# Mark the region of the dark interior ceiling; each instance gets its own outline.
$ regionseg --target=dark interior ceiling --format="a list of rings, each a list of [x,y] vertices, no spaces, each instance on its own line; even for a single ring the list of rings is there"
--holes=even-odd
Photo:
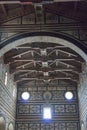
[[[5,54],[4,57],[5,64],[9,64],[10,66],[10,73],[14,75],[14,79],[17,84],[20,85],[25,85],[31,81],[35,81],[45,83],[50,83],[58,81],[63,81],[67,83],[73,84],[77,84],[79,81],[79,73],[81,73],[82,69],[82,64],[84,61],[80,56],[69,48],[59,44],[47,43],[38,43],[34,42],[36,43],[30,43],[32,44],[27,43],[23,45],[19,46],[14,49],[13,49]]]
[[[74,19],[78,21],[85,22],[86,24],[87,18],[87,0],[0,0],[0,23],[2,23],[11,19],[13,19],[17,17],[22,16],[26,14],[28,14],[32,12],[35,12],[35,6],[39,4],[43,6],[43,9],[44,13],[47,12],[49,12],[60,15],[70,18]],[[14,14],[14,9],[19,10],[15,13]]]
[[[58,81],[63,81],[67,83],[73,84],[77,84],[79,80],[79,74],[81,73],[82,69],[82,64],[84,61],[78,54],[69,48],[59,44],[46,43],[42,43],[38,42],[40,43],[30,43],[32,44],[27,43],[23,45],[17,47],[11,50],[4,55],[4,59],[5,63],[10,65],[10,73],[14,75],[14,79],[17,84],[20,85],[25,85],[31,81],[33,81],[45,83],[50,83]],[[33,12],[37,13],[35,8],[38,4],[42,5],[43,10],[44,14],[45,12],[49,12],[54,14],[61,15],[65,17],[70,18],[82,23],[83,25],[87,23],[87,1],[85,0],[81,1],[77,0],[56,0],[56,2],[51,0],[43,0],[45,1],[39,0],[14,0],[16,1],[10,0],[1,0],[0,3],[0,23],[1,25],[5,22],[10,20],[24,15]],[[21,10],[14,13],[14,9]]]

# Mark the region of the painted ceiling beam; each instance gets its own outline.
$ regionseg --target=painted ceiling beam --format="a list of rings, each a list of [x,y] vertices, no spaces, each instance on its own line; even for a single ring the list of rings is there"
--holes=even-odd
[[[27,5],[35,3],[40,3],[45,4],[55,2],[70,2],[77,1],[75,2],[80,1],[85,1],[83,0],[38,0],[40,1],[36,0],[38,1],[36,2],[33,0],[24,0],[26,1],[22,0],[1,0],[0,3],[1,4],[22,4]]]
[[[12,24],[8,25],[0,25],[0,31],[4,32],[8,31],[6,32],[18,32],[23,31],[21,32],[31,31],[33,28],[34,31],[38,30],[42,31],[48,29],[52,31],[53,30],[58,30],[56,31],[61,30],[62,31],[67,30],[68,27],[68,31],[70,29],[84,29],[82,30],[87,29],[87,24],[83,23],[85,24],[83,25],[80,23],[79,22],[77,26],[77,23],[68,24],[68,25],[64,23],[65,24],[60,24],[50,25],[46,26],[48,25],[40,25],[42,26],[38,25],[32,25],[26,24],[22,25],[24,24],[20,25],[10,25]],[[1,24],[3,22],[1,21],[0,21]]]
[[[0,3],[1,4],[20,4],[20,0],[12,0],[14,1],[10,0],[1,0]]]
[[[2,9],[5,16],[7,16],[7,11],[4,5],[2,4],[0,5]]]
[[[21,68],[14,70],[10,73],[13,74],[14,74],[14,75],[19,73],[22,74],[20,73],[32,72],[37,72],[39,70],[36,71],[36,69],[19,69]],[[59,69],[54,69],[54,72],[69,72],[74,73],[78,75],[79,75],[79,73],[76,69],[66,68],[65,69],[63,68]],[[40,69],[40,71],[41,71],[41,70]],[[50,70],[49,69],[49,71],[50,71]]]
[[[49,81],[54,80],[70,80],[76,82],[78,82],[78,79],[73,79],[69,77],[62,77],[54,78],[48,79],[50,78],[46,79],[40,78],[35,78],[31,77],[33,78],[23,78],[15,80],[16,83],[23,81],[27,80],[25,81],[29,80],[27,81],[32,80],[44,80],[42,81],[47,80]]]
[[[76,2],[79,1],[85,1],[83,0],[52,0],[55,2],[68,2],[73,1],[71,2],[76,1]]]

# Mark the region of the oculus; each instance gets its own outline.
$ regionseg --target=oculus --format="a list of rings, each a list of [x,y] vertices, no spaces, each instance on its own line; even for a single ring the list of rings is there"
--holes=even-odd
[[[21,99],[27,100],[31,97],[30,96],[29,92],[23,92],[21,96],[23,98]]]
[[[69,100],[71,100],[73,97],[73,93],[71,91],[67,91],[65,94],[65,98]]]

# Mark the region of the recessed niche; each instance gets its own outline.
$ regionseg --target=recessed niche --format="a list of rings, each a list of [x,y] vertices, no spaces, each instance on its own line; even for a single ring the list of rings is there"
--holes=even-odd
[[[5,121],[4,117],[0,117],[0,130],[5,130]]]

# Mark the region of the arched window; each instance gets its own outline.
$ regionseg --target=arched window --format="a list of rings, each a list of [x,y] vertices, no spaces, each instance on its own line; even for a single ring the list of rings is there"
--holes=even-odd
[[[5,85],[7,85],[7,79],[8,75],[6,71],[5,73]]]

